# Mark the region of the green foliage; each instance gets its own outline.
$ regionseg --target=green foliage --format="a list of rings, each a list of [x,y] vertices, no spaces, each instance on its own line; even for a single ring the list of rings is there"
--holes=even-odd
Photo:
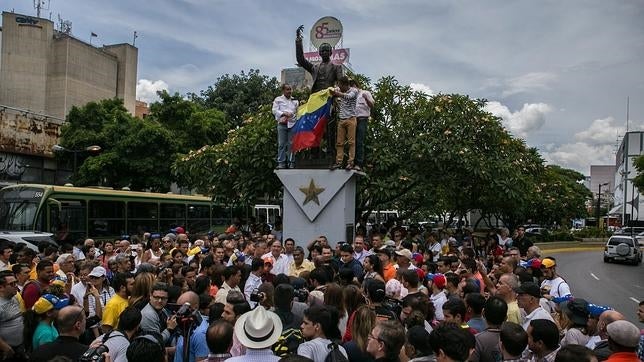
[[[169,130],[175,135],[175,140],[179,145],[179,149],[184,151],[197,149],[205,145],[211,145],[220,143],[224,141],[231,126],[231,124],[222,112],[216,109],[207,109],[197,102],[185,99],[177,93],[171,95],[164,91],[157,92],[161,100],[150,105],[151,118],[157,121]]]
[[[639,156],[634,159],[634,165],[636,169],[637,173],[636,177],[633,179],[633,183],[638,189],[639,190],[644,190],[644,155],[640,156]]]
[[[274,158],[276,151],[276,131],[275,122],[270,106],[263,106],[260,111],[246,121],[242,126],[230,131],[225,142],[212,146],[205,146],[198,150],[181,155],[174,164],[173,169],[179,183],[195,189],[201,193],[213,195],[218,201],[235,204],[249,204],[266,195],[276,197],[281,189],[281,185],[273,171],[275,164]]]
[[[243,122],[246,116],[259,112],[260,107],[272,103],[273,99],[280,94],[280,88],[278,80],[274,77],[271,78],[265,75],[261,75],[259,71],[251,69],[248,73],[242,71],[238,76],[237,74],[231,75],[227,74],[218,78],[214,84],[201,92],[200,96],[192,95],[193,99],[202,105],[206,108],[217,109],[223,111],[226,116],[228,121],[234,126],[240,126]]]
[[[121,100],[112,99],[99,102],[91,102],[83,107],[73,107],[68,116],[61,135],[63,147],[73,150],[80,150],[90,145],[99,145],[102,149],[100,153],[92,157],[84,153],[79,155],[79,167],[72,181],[77,185],[100,185],[118,188],[128,186],[133,190],[151,189],[157,191],[167,191],[172,181],[169,162],[176,151],[176,144],[170,131],[154,120],[142,120],[131,116],[124,107]],[[58,157],[69,158],[74,156],[68,153],[63,153]]]
[[[612,232],[605,228],[600,229],[596,227],[587,227],[580,230],[572,232],[576,238],[607,238],[612,236]]]

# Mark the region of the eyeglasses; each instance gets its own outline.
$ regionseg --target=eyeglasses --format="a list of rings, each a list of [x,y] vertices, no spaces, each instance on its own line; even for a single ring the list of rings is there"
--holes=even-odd
[[[382,339],[377,337],[372,334],[374,333],[369,333],[368,338],[376,340],[380,342],[381,342],[385,343],[384,342]]]
[[[151,300],[152,299],[159,301],[167,301],[168,299],[168,297],[158,296],[153,296],[155,295],[151,296]]]

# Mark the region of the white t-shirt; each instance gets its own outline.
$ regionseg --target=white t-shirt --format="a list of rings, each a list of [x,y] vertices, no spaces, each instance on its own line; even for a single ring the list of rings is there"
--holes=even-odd
[[[298,355],[310,358],[315,362],[323,362],[328,354],[329,350],[328,345],[332,342],[328,339],[320,338],[316,338],[309,341],[303,343],[299,345],[297,352]],[[344,356],[347,357],[347,354],[345,350],[342,346],[338,346],[339,349]]]
[[[430,301],[431,300],[435,308],[435,316],[436,320],[440,321],[444,320],[444,316],[442,306],[443,308],[443,304],[447,301],[447,297],[444,290],[436,294],[432,294],[430,297]]]
[[[553,318],[552,317],[547,311],[540,307],[538,307],[529,314],[525,316],[523,323],[522,322],[522,326],[526,332],[532,320],[545,319],[554,322]]]
[[[374,100],[370,92],[366,90],[360,90],[356,102],[356,117],[369,117],[371,109],[367,103],[365,97],[373,104]]]
[[[564,281],[564,279],[560,277],[557,277],[551,280],[545,279],[541,284],[540,288],[543,289],[549,286],[550,290],[549,294],[554,297],[557,298],[572,294],[569,287],[568,283]]]

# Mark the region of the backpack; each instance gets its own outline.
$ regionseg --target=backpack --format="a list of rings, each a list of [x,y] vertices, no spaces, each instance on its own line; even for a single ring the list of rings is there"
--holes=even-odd
[[[324,362],[348,362],[348,358],[344,356],[340,350],[337,344],[333,342],[331,342],[328,346],[329,352],[326,357],[325,356]]]
[[[285,357],[297,354],[297,350],[300,344],[304,342],[304,338],[302,333],[299,328],[288,328],[282,332],[276,343],[272,346],[272,350],[276,356]]]

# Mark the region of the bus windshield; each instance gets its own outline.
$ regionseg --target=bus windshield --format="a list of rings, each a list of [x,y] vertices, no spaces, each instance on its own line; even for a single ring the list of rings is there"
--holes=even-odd
[[[27,231],[34,230],[34,225],[36,218],[36,213],[43,196],[43,190],[38,188],[30,187],[11,187],[0,190],[0,231]]]

